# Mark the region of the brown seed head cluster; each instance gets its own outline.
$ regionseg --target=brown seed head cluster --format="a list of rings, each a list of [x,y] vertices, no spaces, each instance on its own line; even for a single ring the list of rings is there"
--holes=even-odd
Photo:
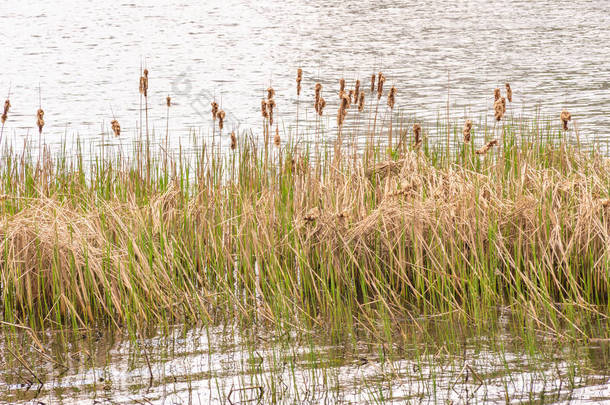
[[[512,90],[510,84],[511,83],[507,83],[509,82],[505,83],[506,93],[508,101],[512,103]]]
[[[494,101],[495,101],[499,100],[501,96],[501,92],[499,88],[496,88],[494,91]]]
[[[382,72],[379,72],[378,75],[377,92],[377,96],[378,100],[380,100],[383,94],[383,86],[386,79]]]
[[[214,122],[215,121],[217,117],[219,109],[218,102],[217,104],[214,100],[211,104],[211,111]]]
[[[274,109],[276,105],[276,103],[274,99],[273,98],[269,98],[267,101],[267,109],[269,121],[270,126],[271,125],[273,125],[274,119]]]
[[[118,137],[120,136],[121,128],[119,123],[115,118],[112,122],[111,120],[111,125],[113,132],[116,137]]]
[[[167,107],[170,107],[171,105],[171,97],[168,95],[166,98],[166,103]]]
[[[231,146],[230,144],[231,150],[235,150],[237,145],[237,141],[236,136],[234,131],[232,131],[230,136],[231,142]]]
[[[564,131],[567,131],[568,129],[568,122],[571,121],[571,115],[567,110],[563,110],[560,115],[560,119],[561,119]]]
[[[263,98],[262,97],[261,104],[261,113],[263,118],[268,118],[267,105],[266,100]]]
[[[267,90],[267,98],[268,100],[273,99],[275,94],[275,90],[271,87],[270,86]]]
[[[413,149],[417,149],[421,146],[422,142],[421,131],[422,129],[420,124],[416,123],[413,126],[413,132],[414,138]]]
[[[315,100],[314,107],[316,112],[320,115],[322,115],[322,113],[320,107],[320,101],[322,100],[321,95],[322,86],[320,83],[316,83],[315,88]]]
[[[276,129],[274,139],[274,143],[276,147],[279,147],[281,143],[281,139],[279,133],[279,129],[277,125],[276,124]]]
[[[344,78],[341,78],[340,81],[340,90],[339,92],[340,94],[345,91],[345,85],[346,83]]]
[[[37,112],[37,125],[39,129],[39,133],[42,133],[42,130],[45,124],[44,119],[44,112],[40,107]]]
[[[321,95],[317,105],[317,111],[320,117],[321,116],[323,115],[323,109],[324,109],[326,105],[326,101],[325,100]]]
[[[389,109],[393,109],[395,104],[396,88],[393,86],[392,86],[388,95],[388,106],[391,108]]]
[[[359,96],[358,106],[358,110],[359,112],[363,112],[364,111],[365,103],[365,93],[363,92],[361,92]]]
[[[375,87],[376,75],[373,73],[371,77],[371,85],[370,89],[371,93],[374,93],[375,91]]]
[[[219,129],[222,130],[224,125],[224,120],[226,115],[224,111],[221,108],[217,113],[217,117],[219,121]]]
[[[361,83],[359,79],[355,81],[354,96],[355,94],[354,103],[357,103],[359,98],[360,90],[360,85]]]
[[[483,155],[487,153],[492,147],[497,145],[498,144],[498,140],[496,139],[494,139],[490,141],[482,147],[476,151],[476,154],[481,155]]]
[[[494,114],[496,121],[501,121],[504,115],[505,107],[502,101],[502,99],[498,99],[494,104]]]
[[[297,96],[299,96],[301,91],[301,87],[302,75],[303,72],[301,68],[298,68],[297,71],[296,84],[297,82]]]
[[[337,119],[337,125],[341,127],[342,126],[347,115],[347,111],[350,105],[350,99],[348,95],[344,94],[341,100],[341,102],[338,110]]]
[[[8,116],[8,112],[11,106],[10,101],[9,99],[6,99],[4,104],[4,108],[3,113],[1,117],[1,121],[3,125],[6,121]]]
[[[464,125],[463,132],[463,139],[465,143],[469,143],[471,138],[471,130],[473,125],[471,120],[466,120]]]
[[[139,90],[140,94],[144,95],[144,97],[147,97],[148,83],[148,73],[149,73],[147,69],[144,69],[143,74],[140,78]]]

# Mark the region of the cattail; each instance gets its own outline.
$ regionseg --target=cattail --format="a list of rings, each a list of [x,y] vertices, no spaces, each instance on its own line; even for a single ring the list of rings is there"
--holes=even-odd
[[[463,138],[465,143],[470,143],[472,124],[471,120],[466,120],[463,130]]]
[[[1,117],[1,121],[3,125],[6,121],[8,116],[8,112],[11,106],[10,101],[9,99],[6,99],[4,104],[4,108],[3,113]]]
[[[562,122],[564,131],[567,131],[568,129],[568,122],[571,121],[571,115],[567,110],[563,110],[560,115],[560,118]]]
[[[385,81],[385,76],[380,72],[379,71],[378,78],[378,82],[377,93],[378,99],[379,101],[383,93],[383,85]]]
[[[346,94],[346,92],[344,90],[340,90],[338,94],[339,96],[339,98],[341,101]]]
[[[503,112],[503,116],[506,112],[506,101],[505,97],[501,97],[500,99],[502,106]]]
[[[355,96],[354,103],[358,102],[360,90],[360,85],[361,83],[359,79],[355,82],[354,94]]]
[[[486,144],[475,152],[475,153],[479,155],[483,155],[487,153],[492,147],[498,144],[498,140],[497,139],[493,139]]]
[[[342,126],[346,117],[347,113],[347,109],[349,108],[350,104],[350,100],[348,95],[346,94],[342,97],[340,106],[338,110],[337,121],[338,126]]]
[[[297,96],[300,95],[301,89],[302,73],[303,73],[301,68],[298,68],[297,71],[297,75],[296,79],[297,85]]]
[[[388,97],[388,106],[392,109],[393,109],[395,104],[396,89],[393,85],[392,88],[390,90]]]
[[[413,126],[414,141],[413,148],[416,149],[420,147],[422,142],[421,135],[421,125],[416,123]]]
[[[320,97],[317,107],[317,111],[320,117],[321,116],[323,115],[323,110],[326,105],[326,103],[323,97]]]
[[[273,98],[267,100],[267,108],[269,116],[269,124],[272,125],[273,125],[273,114],[274,108],[276,105],[276,104]]]
[[[350,105],[358,99],[354,98],[355,97],[354,90],[349,90],[348,95],[348,96],[350,100]]]
[[[342,78],[340,80],[340,93],[345,91],[345,80],[346,79]]]
[[[217,115],[219,122],[219,129],[222,130],[224,125],[225,113],[223,110],[218,110]]]
[[[215,121],[217,117],[219,111],[218,107],[219,108],[218,104],[214,101],[211,104],[211,111],[214,122]]]
[[[263,118],[268,118],[267,104],[265,99],[263,98],[261,101],[261,111]]]
[[[501,96],[501,92],[499,88],[496,88],[494,91],[494,101],[495,101],[499,100]]]
[[[507,97],[508,101],[512,103],[512,90],[510,84],[507,82],[505,85]]]
[[[232,131],[230,137],[231,141],[231,145],[230,146],[231,150],[235,150],[237,145],[237,141],[236,136],[234,131]]]
[[[495,119],[500,122],[503,117],[505,108],[504,110],[504,108],[501,99],[498,99],[494,104],[494,111]]]
[[[320,83],[316,83],[315,88],[315,103],[314,105],[315,111],[319,113],[319,101],[320,103],[322,85]]]
[[[111,126],[115,136],[118,137],[120,136],[121,128],[119,123],[115,118],[112,122],[111,120]]]
[[[268,99],[272,99],[274,98],[275,92],[273,88],[271,87],[270,86],[267,90],[268,95],[267,96]]]
[[[363,112],[364,111],[365,103],[365,93],[363,92],[361,92],[359,96],[358,109],[359,112]]]
[[[371,93],[374,93],[375,89],[376,74],[375,76],[374,72],[371,77],[371,87],[370,89]]]
[[[147,69],[144,69],[143,74],[144,75],[140,77],[140,84],[139,88],[140,94],[144,95],[144,97],[147,97],[148,83],[148,73],[149,73]]]
[[[279,147],[281,142],[281,139],[279,133],[279,129],[277,125],[276,126],[276,130],[274,138],[274,143],[276,147]]]
[[[37,112],[37,125],[39,129],[39,134],[42,133],[42,130],[45,124],[43,117],[44,117],[44,112],[40,107]]]
[[[168,108],[171,106],[171,97],[168,95],[166,98],[166,104]]]

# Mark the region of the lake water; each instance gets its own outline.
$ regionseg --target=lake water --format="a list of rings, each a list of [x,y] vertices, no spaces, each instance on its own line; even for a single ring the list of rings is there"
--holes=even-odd
[[[165,133],[166,117],[165,97],[170,94],[174,100],[169,123],[172,140],[185,139],[192,128],[205,138],[211,131],[210,101],[216,97],[228,114],[228,129],[253,129],[256,137],[260,131],[260,99],[271,82],[277,92],[276,118],[281,125],[292,126],[296,105],[295,78],[297,66],[304,69],[303,93],[300,98],[300,121],[312,119],[313,84],[318,80],[323,84],[330,124],[334,123],[339,76],[347,78],[349,87],[359,77],[366,89],[371,73],[382,70],[388,79],[385,85],[398,87],[397,105],[408,115],[432,121],[445,112],[448,86],[451,114],[457,121],[467,116],[477,120],[492,117],[493,89],[509,81],[514,91],[513,113],[532,115],[537,104],[542,105],[542,115],[557,116],[563,107],[571,110],[583,137],[606,138],[610,122],[610,4],[604,0],[579,1],[532,0],[486,1],[475,0],[441,1],[284,1],[280,2],[239,0],[111,2],[73,1],[36,2],[3,0],[0,24],[0,94],[3,99],[10,86],[12,107],[4,134],[21,144],[27,134],[36,139],[35,115],[39,102],[39,84],[46,125],[43,139],[50,144],[79,136],[93,146],[101,140],[100,133],[108,130],[114,113],[123,128],[123,138],[135,137],[139,114],[138,75],[142,62],[150,69],[149,121],[157,134]]]
[[[262,328],[239,330],[230,327],[190,328],[173,328],[166,332],[155,331],[139,338],[139,350],[121,333],[93,333],[85,337],[58,339],[58,335],[46,334],[40,345],[11,334],[14,343],[1,342],[3,366],[0,372],[0,403],[37,404],[260,404],[310,404],[499,403],[543,403],[566,404],[583,403],[600,404],[610,400],[610,343],[559,345],[553,339],[537,338],[536,349],[529,351],[521,336],[507,329],[492,333],[474,334],[466,328],[453,325],[452,338],[429,335],[433,339],[417,338],[406,343],[385,345],[361,336],[338,343],[327,343],[323,338],[286,333],[272,334]],[[38,383],[32,375],[37,376],[43,384]]]

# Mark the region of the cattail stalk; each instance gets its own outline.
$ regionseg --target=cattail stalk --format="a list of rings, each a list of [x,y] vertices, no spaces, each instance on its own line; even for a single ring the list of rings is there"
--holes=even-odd
[[[1,148],[3,133],[6,120],[7,122],[8,114],[9,110],[11,106],[9,98],[7,98],[4,103],[4,107],[2,117],[1,115],[1,120],[2,126],[0,130],[0,146]],[[9,96],[10,98],[10,89],[9,91]]]

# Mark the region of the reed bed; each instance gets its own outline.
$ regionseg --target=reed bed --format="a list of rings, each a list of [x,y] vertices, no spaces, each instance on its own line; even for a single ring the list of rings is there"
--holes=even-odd
[[[469,321],[484,322],[501,308],[507,308],[537,329],[558,336],[592,338],[589,325],[607,322],[609,308],[610,208],[610,160],[594,150],[568,143],[569,133],[563,130],[565,114],[554,125],[535,120],[509,120],[498,101],[493,112],[502,119],[491,128],[470,120],[428,127],[405,119],[393,118],[395,142],[388,153],[388,128],[379,123],[376,133],[366,123],[314,144],[302,144],[276,129],[271,152],[247,135],[230,132],[230,148],[219,154],[204,144],[194,156],[167,156],[167,150],[143,152],[136,145],[132,155],[101,152],[87,164],[82,153],[73,158],[44,154],[41,162],[4,148],[0,170],[0,239],[1,299],[4,322],[38,327],[50,324],[78,328],[106,324],[136,328],[152,323],[236,320],[247,322],[268,322],[304,329],[316,326],[343,333],[356,327],[383,334],[402,332],[420,317],[450,314]],[[275,103],[272,88],[261,105],[264,119],[263,137],[267,140]],[[437,135],[453,134],[457,146],[449,150],[429,142]],[[212,110],[222,129],[223,112],[214,101]],[[321,116],[325,103],[316,87],[316,109]],[[354,148],[350,137],[368,140],[365,148]],[[351,107],[342,94],[339,116]],[[379,72],[377,92],[381,94],[385,76]],[[392,85],[388,102],[394,108],[396,90]],[[121,132],[117,121],[112,128],[117,137]]]

